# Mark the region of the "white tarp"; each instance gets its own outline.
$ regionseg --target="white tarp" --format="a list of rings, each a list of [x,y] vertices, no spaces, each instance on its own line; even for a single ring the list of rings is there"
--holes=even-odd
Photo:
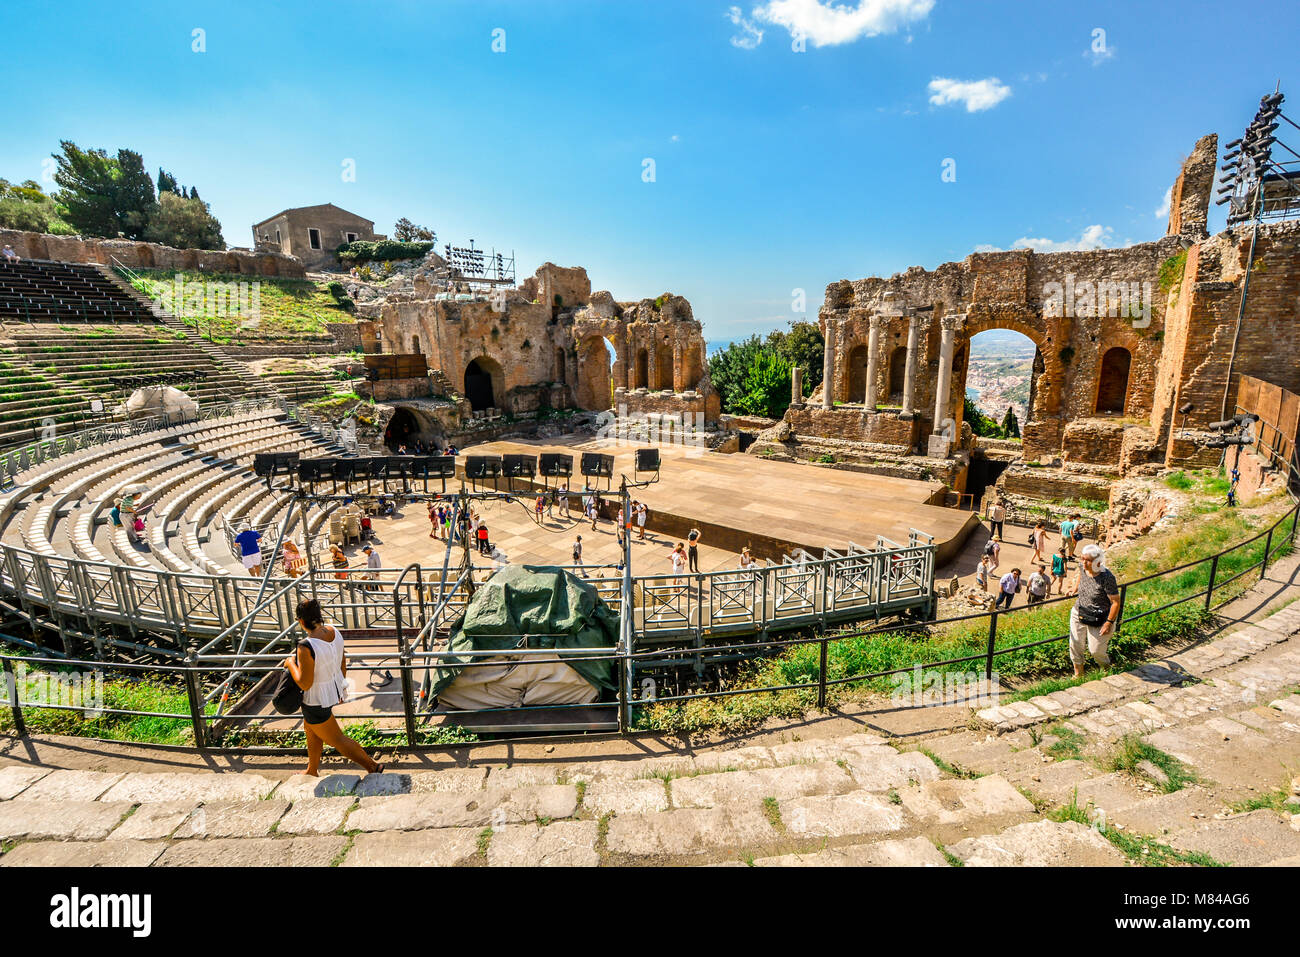
[[[125,403],[125,414],[132,419],[164,414],[178,418],[192,419],[198,416],[198,403],[185,393],[171,386],[144,387],[135,390]]]

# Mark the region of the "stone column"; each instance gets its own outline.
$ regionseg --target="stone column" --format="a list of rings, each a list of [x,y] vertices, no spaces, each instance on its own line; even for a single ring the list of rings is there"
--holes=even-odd
[[[834,381],[836,337],[837,324],[835,319],[828,317],[826,326],[825,337],[823,377],[823,408],[828,409],[834,408]]]
[[[877,412],[878,392],[877,384],[879,341],[880,329],[883,323],[883,317],[876,315],[871,315],[870,320],[866,377],[866,391],[864,399],[865,412]]]
[[[944,422],[948,417],[948,408],[951,396],[951,382],[953,367],[955,333],[961,322],[960,316],[952,315],[941,318],[941,334],[939,358],[938,380],[936,384],[936,401],[932,434],[929,444],[930,455],[947,457],[958,436],[944,431]]]
[[[792,369],[792,382],[791,405],[795,407],[800,407],[803,405],[802,386],[802,367],[797,365]]]
[[[914,407],[913,409],[916,370],[918,359],[918,318],[915,314],[909,318],[909,324],[901,418],[910,419],[914,417]]]
[[[685,365],[683,355],[683,345],[679,340],[673,343],[673,386],[674,392],[679,393],[685,391],[689,386],[685,380]]]

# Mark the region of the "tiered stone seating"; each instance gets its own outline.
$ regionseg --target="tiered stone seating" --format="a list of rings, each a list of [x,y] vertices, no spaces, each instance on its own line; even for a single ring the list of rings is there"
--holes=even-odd
[[[111,381],[114,377],[169,372],[194,372],[204,376],[200,381],[179,387],[201,403],[250,398],[254,388],[247,377],[190,343],[184,336],[160,324],[150,324],[71,332],[56,327],[13,332],[17,357],[35,370],[67,382],[69,386],[86,394],[111,395],[114,391]]]
[[[0,261],[0,320],[19,320],[30,323],[55,323],[150,322],[152,318],[148,308],[109,281],[96,266],[37,260],[11,261]]]

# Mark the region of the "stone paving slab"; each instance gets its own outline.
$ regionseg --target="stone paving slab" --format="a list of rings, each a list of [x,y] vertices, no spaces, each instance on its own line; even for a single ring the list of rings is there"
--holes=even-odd
[[[1177,850],[1201,852],[1219,861],[1241,866],[1260,866],[1279,859],[1300,856],[1300,833],[1289,826],[1287,818],[1270,809],[1260,809],[1224,820],[1207,822],[1193,829],[1181,832],[1170,842]]]
[[[1033,804],[1008,782],[996,774],[974,779],[945,779],[927,783],[918,788],[911,788],[899,792],[903,807],[927,825],[946,825],[969,826],[989,818],[997,819],[1034,814]]]
[[[543,827],[531,824],[512,826],[496,829],[491,835],[487,857],[489,866],[542,866],[593,867],[599,864],[600,859],[595,847],[598,835],[598,824],[594,821],[558,821]]]
[[[438,771],[412,773],[411,778],[411,793],[444,792],[463,793],[483,790],[488,776],[488,767],[476,768],[452,768]]]
[[[291,808],[276,824],[276,834],[326,834],[335,833],[342,826],[354,802],[351,797],[324,797],[322,798],[308,798],[294,802]]]
[[[613,854],[641,858],[676,858],[723,850],[770,844],[780,836],[760,809],[742,810],[731,806],[701,809],[681,809],[668,812],[614,816],[609,823],[606,848]]]
[[[148,867],[165,851],[165,845],[160,842],[129,840],[115,841],[38,841],[21,844],[0,858],[0,866],[9,867],[31,866],[38,867]]]
[[[469,863],[478,856],[479,829],[467,828],[446,828],[419,832],[399,831],[357,834],[341,866],[346,867],[447,867]]]
[[[559,819],[572,816],[577,808],[576,788],[570,784],[508,790],[491,789],[470,793],[438,792],[367,798],[362,798],[348,820],[348,828],[364,831],[415,830],[430,828],[496,826],[535,820],[539,818]]]
[[[760,806],[765,798],[772,797],[779,801],[806,795],[844,793],[854,789],[854,782],[845,771],[832,761],[746,771],[723,772],[675,779],[671,782],[673,806],[685,808],[715,807],[725,804]]]
[[[1060,804],[1068,804],[1078,787],[1084,782],[1099,775],[1100,771],[1090,764],[1076,759],[1038,764],[1033,770],[1017,775],[1008,775],[1008,780],[1023,787],[1038,798],[1044,798]]]
[[[266,836],[289,808],[288,801],[271,800],[205,804],[194,811],[191,815],[174,833],[175,838],[248,838]]]
[[[898,866],[947,867],[948,861],[933,843],[923,836],[907,839],[892,839],[873,843],[842,846],[805,854],[792,854],[753,860],[754,867],[865,867]]]
[[[361,777],[353,792],[357,797],[371,797],[411,793],[412,787],[412,775],[403,773],[387,772],[380,774],[368,774]]]
[[[488,770],[486,788],[511,790],[510,789],[561,784],[559,777],[563,769],[555,764],[538,764],[536,765],[518,765],[511,767],[493,767]]]
[[[15,800],[34,801],[92,801],[98,799],[122,778],[124,774],[74,770],[54,770],[31,785],[13,799]]]
[[[901,829],[907,816],[902,807],[875,793],[860,790],[840,795],[817,795],[781,802],[780,807],[782,824],[789,834],[801,837],[824,837],[831,838],[892,833]]]
[[[129,802],[76,801],[55,802],[9,801],[0,803],[0,840],[34,840],[49,839],[86,841],[103,839],[115,828],[132,806]]]
[[[1202,788],[1184,788],[1174,792],[1160,794],[1121,809],[1108,811],[1108,823],[1134,832],[1159,838],[1207,823],[1224,810],[1224,802]]]
[[[214,866],[243,867],[329,867],[346,847],[347,839],[342,836],[320,836],[316,837],[187,840],[170,844],[153,866],[209,867]]]
[[[1154,796],[1154,792],[1144,790],[1139,788],[1131,776],[1123,772],[1109,772],[1079,783],[1077,801],[1078,806],[1085,807],[1089,804],[1104,811],[1109,815],[1150,799]]]
[[[361,775],[351,774],[332,774],[316,777],[300,774],[291,777],[280,783],[273,793],[274,798],[293,801],[311,798],[325,798],[353,795],[362,779]]]
[[[852,753],[846,760],[849,772],[859,789],[872,791],[886,791],[937,780],[941,777],[940,771],[930,758],[919,752],[899,753],[891,750],[889,754],[864,754],[860,752]]]
[[[175,772],[153,773],[132,772],[125,775],[99,799],[106,801],[127,801],[133,803],[153,803],[165,801],[187,800],[208,802],[254,800],[270,795],[278,784],[275,780],[251,773],[187,773]]]
[[[1000,833],[969,838],[948,846],[948,851],[969,866],[1124,866],[1124,856],[1097,832],[1076,822],[1039,821],[1014,826]]]
[[[615,779],[592,781],[586,785],[582,807],[597,817],[609,813],[624,814],[666,811],[669,807],[667,789],[662,781],[658,779],[624,781]]]
[[[108,840],[160,840],[169,837],[197,809],[194,801],[171,801],[154,804],[140,805],[127,819],[108,836]]]
[[[692,763],[694,772],[699,773],[752,770],[776,766],[776,762],[770,748],[755,746],[735,749],[705,752],[694,756]]]
[[[889,747],[884,738],[874,734],[860,733],[845,737],[834,739],[817,739],[774,745],[770,749],[774,763],[778,766],[825,761],[834,761],[842,758],[855,749],[869,747]]]
[[[50,769],[46,768],[18,766],[7,766],[0,769],[0,801],[9,800],[20,794],[28,787],[50,773]]]

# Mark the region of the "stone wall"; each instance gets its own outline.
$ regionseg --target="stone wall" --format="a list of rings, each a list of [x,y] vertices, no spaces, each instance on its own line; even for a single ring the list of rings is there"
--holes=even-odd
[[[243,250],[183,250],[152,243],[55,235],[4,229],[0,229],[0,246],[9,245],[23,258],[76,263],[93,263],[112,265],[114,259],[132,269],[152,268],[205,273],[217,273],[294,278],[304,278],[304,265],[296,258],[275,253]]]
[[[807,435],[854,441],[869,441],[875,444],[892,447],[909,454],[918,442],[918,423],[914,420],[903,420],[895,410],[864,414],[861,407],[836,407],[829,409],[806,403],[801,406],[792,406],[786,413],[785,420],[793,429],[796,436]]]

